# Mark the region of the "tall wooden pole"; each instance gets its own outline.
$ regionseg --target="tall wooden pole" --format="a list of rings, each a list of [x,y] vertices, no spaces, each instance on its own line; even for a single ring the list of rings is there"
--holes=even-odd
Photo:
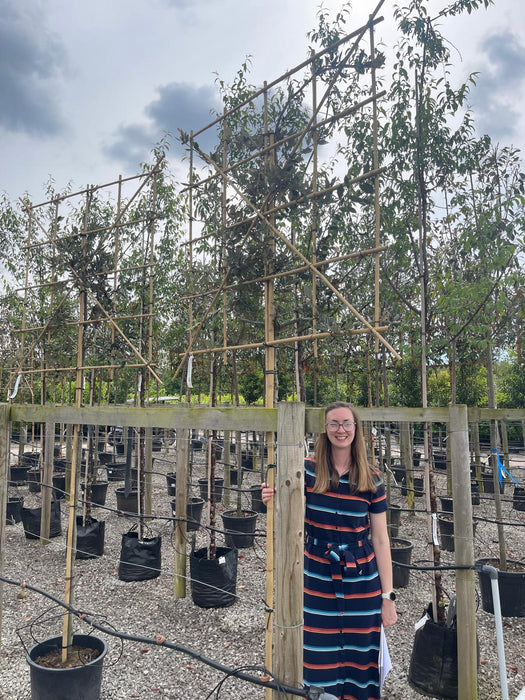
[[[301,403],[281,402],[278,406],[278,440],[279,448],[276,478],[277,488],[275,499],[275,521],[278,532],[284,535],[275,539],[276,554],[275,561],[275,632],[274,675],[287,685],[300,687],[303,675],[303,603],[304,515],[304,468],[305,405]],[[274,699],[278,700],[283,694],[274,691]]]
[[[450,405],[450,413],[449,430],[451,450],[452,480],[452,491],[454,507],[454,528],[455,562],[458,567],[474,565],[472,510],[470,476],[467,405]],[[458,697],[476,700],[478,696],[477,681],[476,599],[474,569],[458,569],[456,573],[458,673]]]
[[[174,545],[174,598],[182,598],[186,597],[186,537],[187,527],[185,518],[188,493],[188,486],[189,442],[190,437],[188,429],[179,428],[177,430],[176,463],[176,516],[181,519],[175,522]]]
[[[73,445],[71,469],[69,508],[66,555],[65,589],[64,600],[66,604],[72,605],[74,600],[73,569],[74,567],[77,531],[76,524],[77,492],[79,484],[79,472],[78,463],[81,452],[82,430],[80,424],[76,423],[73,429]],[[84,373],[82,368],[84,364],[84,337],[87,295],[82,280],[85,275],[85,269],[81,270],[82,277],[78,278],[80,283],[79,298],[79,316],[77,340],[77,364],[75,394],[75,408],[80,409],[83,403],[83,387]],[[67,661],[68,648],[72,645],[73,634],[71,613],[66,612],[63,619],[62,646],[62,658],[63,662]],[[86,256],[86,233],[88,226],[91,190],[87,189],[82,238],[82,252]]]
[[[265,391],[264,402],[266,408],[274,408],[275,376],[275,348],[273,344],[275,333],[274,278],[269,278],[264,284],[265,355]],[[273,508],[269,507],[267,513],[267,542],[266,615],[265,665],[271,671],[273,666],[272,653],[272,628],[271,619],[274,597],[274,531]],[[271,274],[274,270],[275,238],[269,227],[266,234],[271,237],[271,243],[268,247],[268,256],[265,267],[265,275]],[[264,110],[265,132],[265,146],[272,146],[275,135],[268,133],[268,119],[267,91],[265,94]],[[274,436],[272,432],[267,432],[266,437],[268,460],[268,464],[273,464],[275,459],[274,442]],[[267,169],[275,162],[275,151],[269,150],[266,162]],[[274,469],[268,469],[267,482],[272,488],[275,482],[275,476]],[[271,691],[267,689],[265,693],[267,699],[271,698]],[[267,199],[267,204],[271,207],[271,198]],[[273,216],[270,214],[270,221],[273,225]]]

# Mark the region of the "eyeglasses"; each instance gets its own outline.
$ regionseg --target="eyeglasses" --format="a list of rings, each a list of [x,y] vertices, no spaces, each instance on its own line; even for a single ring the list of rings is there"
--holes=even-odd
[[[356,426],[355,422],[348,420],[344,420],[346,421],[340,422],[332,421],[326,424],[327,430],[331,432],[336,432],[341,426],[345,431],[349,431],[351,428]]]

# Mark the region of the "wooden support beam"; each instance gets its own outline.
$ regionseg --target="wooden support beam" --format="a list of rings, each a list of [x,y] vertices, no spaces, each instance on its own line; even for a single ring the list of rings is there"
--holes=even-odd
[[[472,510],[470,480],[470,470],[467,407],[463,405],[451,405],[449,428],[451,456],[454,519],[455,562],[457,567],[474,565]],[[476,601],[475,582],[475,573],[473,569],[457,569],[456,574],[458,673],[458,697],[476,700],[478,696],[477,679]]]
[[[188,488],[189,444],[190,434],[187,428],[177,429],[176,462],[176,513],[178,518],[185,518],[188,495]],[[181,520],[175,523],[174,530],[174,597],[177,599],[186,597],[186,535],[187,529],[185,520]]]
[[[274,513],[275,523],[275,601],[274,624],[274,655],[273,674],[285,684],[298,687],[302,684],[303,670],[302,647],[304,527],[304,459],[305,405],[301,403],[282,402],[278,406],[278,459],[275,477],[277,491],[275,497]],[[276,692],[274,696],[275,700],[282,694]]]

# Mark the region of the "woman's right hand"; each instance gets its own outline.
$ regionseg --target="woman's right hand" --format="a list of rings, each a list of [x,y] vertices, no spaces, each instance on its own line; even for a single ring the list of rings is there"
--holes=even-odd
[[[262,500],[265,505],[271,500],[276,492],[276,488],[269,487],[267,483],[263,483],[261,484],[262,490]]]

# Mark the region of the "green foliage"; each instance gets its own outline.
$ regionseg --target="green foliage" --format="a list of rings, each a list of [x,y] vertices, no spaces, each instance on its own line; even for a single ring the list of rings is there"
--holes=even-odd
[[[498,374],[498,386],[499,390],[498,397],[498,404],[500,407],[517,408],[525,408],[525,364],[518,364],[515,359],[513,362],[508,362],[500,363]]]
[[[264,373],[259,363],[255,361],[251,361],[239,372],[238,379],[239,391],[247,404],[254,404],[263,398],[264,392]]]

